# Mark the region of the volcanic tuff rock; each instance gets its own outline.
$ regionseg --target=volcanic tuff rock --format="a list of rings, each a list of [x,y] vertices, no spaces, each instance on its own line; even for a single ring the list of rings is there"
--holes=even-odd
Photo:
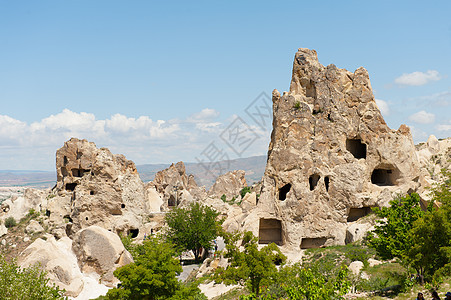
[[[245,220],[245,230],[251,230],[260,237],[261,243],[274,242],[295,247],[306,248],[345,243],[346,231],[349,222],[354,221],[370,212],[370,207],[387,205],[393,194],[414,191],[419,187],[419,166],[409,128],[403,125],[396,131],[390,129],[384,121],[374,99],[367,70],[361,67],[353,73],[332,65],[325,67],[318,62],[316,50],[300,49],[295,56],[290,91],[281,95],[277,90],[273,90],[273,128],[268,155],[268,161],[263,179],[261,195],[256,210]]]
[[[56,156],[57,182],[55,193],[56,197],[49,199],[49,212],[52,220],[56,225],[64,218],[70,222],[65,231],[70,235],[83,228],[93,225],[97,225],[117,233],[122,232],[126,233],[139,228],[153,203],[148,203],[144,186],[136,170],[135,165],[132,161],[128,160],[122,155],[114,155],[106,148],[97,149],[94,143],[73,138],[63,144],[62,148],[58,149]]]
[[[247,186],[245,176],[245,172],[242,170],[234,170],[236,171],[231,171],[219,176],[212,187],[208,192],[209,196],[215,196],[219,198],[223,195],[226,195],[226,197],[229,201],[232,197],[237,197],[241,189]]]
[[[147,188],[155,187],[156,191],[160,194],[163,201],[162,209],[166,211],[169,206],[177,206],[184,203],[188,203],[194,200],[194,199],[199,200],[206,197],[206,192],[204,187],[198,187],[193,176],[191,175],[187,175],[184,163],[180,161],[176,164],[172,164],[169,168],[160,171],[155,175],[155,179],[147,185]]]

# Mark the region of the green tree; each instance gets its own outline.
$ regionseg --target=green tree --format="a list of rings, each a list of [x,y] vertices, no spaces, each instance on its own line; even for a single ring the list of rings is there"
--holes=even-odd
[[[348,269],[344,264],[338,269],[334,275],[329,278],[325,276],[318,270],[298,265],[294,265],[293,267],[288,267],[292,275],[289,277],[283,285],[284,290],[287,291],[288,299],[295,300],[307,299],[311,300],[334,299],[343,299],[343,295],[349,291],[351,284],[348,278]]]
[[[431,192],[433,202],[439,203],[440,208],[436,209],[432,209],[425,214],[423,218],[416,220],[410,233],[410,238],[413,242],[412,247],[406,251],[407,262],[429,281],[432,279],[436,271],[440,274],[451,268],[451,193],[450,186],[451,188],[450,171],[442,170],[444,181],[440,184],[435,185]]]
[[[268,285],[277,275],[278,271],[276,267],[276,263],[282,264],[286,259],[274,242],[258,250],[257,238],[250,232],[245,232],[244,237],[241,233],[230,235],[226,235],[225,239],[226,243],[226,250],[225,257],[229,258],[230,264],[226,269],[222,268],[218,268],[215,274],[215,281],[219,282],[223,282],[227,284],[236,284],[247,285],[254,294],[258,297],[260,294],[262,284]],[[238,243],[243,236],[242,244],[244,247],[244,252],[240,252]]]
[[[37,265],[26,268],[20,268],[15,261],[9,262],[6,261],[3,256],[0,256],[0,299],[7,300],[15,300],[19,299],[24,300],[42,300],[65,299],[67,298],[63,296],[65,290],[60,290],[56,285],[49,285],[49,280],[46,276],[46,272],[44,271]]]
[[[171,242],[182,250],[192,250],[195,256],[196,262],[201,260],[201,249],[209,250],[211,246],[211,242],[222,232],[221,225],[222,221],[217,220],[219,213],[207,206],[204,206],[196,202],[191,204],[188,208],[176,208],[167,214],[165,218],[169,227],[166,233],[166,238]]]
[[[415,221],[424,216],[424,211],[421,209],[419,195],[415,193],[402,197],[398,197],[390,202],[390,207],[377,208],[373,209],[374,213],[381,219],[376,222],[378,223],[373,231],[368,237],[368,245],[376,250],[377,254],[383,259],[390,259],[397,257],[401,259],[405,259],[406,251],[410,249],[414,246],[414,242],[410,234],[412,228]]]
[[[178,281],[177,276],[183,271],[178,260],[174,258],[178,254],[170,243],[160,241],[157,237],[145,240],[142,244],[133,247],[134,258],[135,262],[117,269],[114,274],[121,282],[120,287],[109,290],[106,296],[107,299],[140,299],[147,300],[170,299],[194,299],[194,297],[201,295],[197,286],[190,286],[186,287]]]

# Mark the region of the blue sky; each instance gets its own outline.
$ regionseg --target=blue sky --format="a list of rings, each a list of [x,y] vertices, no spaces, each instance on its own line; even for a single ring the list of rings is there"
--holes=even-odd
[[[369,3],[358,1],[173,1],[16,1],[0,0],[0,169],[54,169],[54,153],[70,136],[85,138],[116,153],[123,153],[138,164],[197,160],[212,141],[232,158],[266,153],[269,141],[270,126],[260,128],[244,111],[263,91],[269,95],[275,87],[280,91],[288,90],[291,77],[292,61],[298,47],[315,48],[323,65],[332,64],[353,71],[361,65],[368,70],[374,92],[387,123],[394,130],[404,123],[412,127],[415,142],[425,141],[431,133],[440,138],[451,136],[451,1],[396,1],[376,1]],[[240,117],[259,138],[244,151],[231,151],[220,135],[236,116]]]

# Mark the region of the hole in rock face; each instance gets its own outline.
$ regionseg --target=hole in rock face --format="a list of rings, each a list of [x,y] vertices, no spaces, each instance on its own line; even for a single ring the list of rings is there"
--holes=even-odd
[[[91,170],[77,169],[72,169],[72,175],[75,177],[82,177],[85,173],[89,173],[90,171]]]
[[[121,206],[122,209],[125,208],[125,204],[122,203]]]
[[[70,223],[74,223],[73,222],[72,218],[68,215],[65,215],[63,218],[66,222]]]
[[[90,195],[94,195],[95,193],[95,192],[91,190],[90,193]]]
[[[176,200],[174,196],[175,195],[170,195],[169,199],[168,200],[168,206],[171,207],[175,206],[176,204]]]
[[[291,188],[291,184],[289,183],[283,186],[283,187],[279,189],[279,200],[286,200],[287,193],[289,192]]]
[[[316,174],[314,174],[309,177],[309,182],[310,190],[313,191],[317,185],[318,182],[320,178],[320,175]]]
[[[366,159],[367,153],[367,145],[361,142],[361,139],[347,139],[346,142],[346,149],[357,159],[362,159],[360,158]]]
[[[64,156],[63,159],[63,164],[66,165],[68,164],[68,160],[67,156]]]
[[[371,207],[363,207],[361,208],[350,208],[350,210],[347,218],[347,222],[352,222],[356,221],[361,218],[371,213],[372,212]]]
[[[77,150],[76,154],[77,156],[77,160],[81,158],[83,154],[84,153],[80,152]]]
[[[305,87],[306,91],[306,97],[310,97],[315,98],[317,97],[316,87],[314,82],[311,79],[306,85]]]
[[[325,188],[326,186],[326,191],[330,190],[329,189],[329,186],[330,180],[329,176],[327,176],[324,178]]]
[[[398,170],[394,170],[390,168],[377,168],[373,170],[371,177],[371,182],[376,185],[383,186],[391,186],[396,185],[397,181],[399,178],[399,172]]]
[[[66,186],[66,190],[69,191],[74,191],[77,185],[77,183],[67,183]]]
[[[63,176],[64,177],[68,176],[68,173],[66,168],[65,167],[61,167],[61,173]]]
[[[131,238],[135,238],[137,237],[139,233],[139,229],[130,229],[129,232],[129,236],[130,234]]]
[[[327,239],[328,238],[322,237],[318,238],[302,238],[302,241],[300,247],[302,249],[318,248],[322,247],[326,243]]]
[[[85,220],[88,221],[88,217],[86,217]]]
[[[282,236],[282,225],[280,220],[274,219],[265,219],[261,218],[259,222],[259,244],[269,244],[274,242],[275,243],[279,245],[282,245],[283,241]]]
[[[51,212],[50,210],[46,210],[45,214],[48,218],[49,216],[50,218]]]

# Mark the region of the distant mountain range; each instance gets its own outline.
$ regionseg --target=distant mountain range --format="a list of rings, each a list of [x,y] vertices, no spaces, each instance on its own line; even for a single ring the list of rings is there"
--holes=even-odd
[[[249,185],[253,183],[261,180],[265,169],[267,157],[264,155],[210,163],[185,163],[186,173],[194,175],[198,185],[203,185],[209,188],[215,181],[217,176],[233,170],[244,170],[246,173],[246,179]],[[50,171],[7,170],[0,170],[0,186],[20,186],[42,188],[54,187],[56,181],[56,171]],[[136,166],[142,180],[146,182],[153,180],[157,172],[170,166],[170,164],[145,164]]]

